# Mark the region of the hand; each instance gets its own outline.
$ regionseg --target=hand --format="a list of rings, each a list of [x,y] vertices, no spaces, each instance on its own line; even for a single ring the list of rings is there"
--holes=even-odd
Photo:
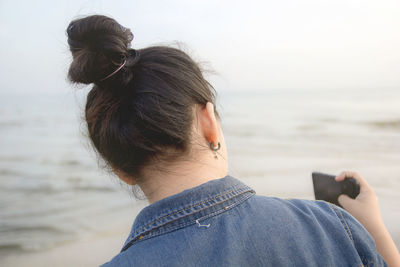
[[[360,188],[360,193],[354,200],[346,195],[339,195],[338,202],[364,226],[374,239],[376,244],[376,247],[378,251],[390,267],[395,266],[400,267],[400,254],[394,242],[385,226],[381,217],[380,211],[378,203],[378,199],[372,188],[364,179],[361,175],[356,172],[344,171],[335,178],[336,181],[342,181],[347,178],[354,178],[359,182]]]
[[[360,186],[360,192],[358,196],[354,199],[351,198],[343,194],[339,196],[338,201],[342,206],[346,210],[356,218],[370,233],[376,231],[376,228],[382,227],[383,222],[381,216],[377,197],[373,189],[359,173],[355,172],[348,171],[344,171],[339,174],[335,179],[337,182],[342,181],[347,178],[353,178],[357,180]]]

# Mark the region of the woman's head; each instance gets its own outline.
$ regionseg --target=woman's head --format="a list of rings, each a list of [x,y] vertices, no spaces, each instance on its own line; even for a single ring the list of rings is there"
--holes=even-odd
[[[163,46],[157,46],[136,50],[130,48],[133,35],[129,29],[123,27],[110,17],[95,15],[72,21],[67,29],[68,41],[73,58],[68,75],[72,83],[95,84],[87,96],[85,115],[91,141],[98,152],[112,168],[121,171],[138,179],[142,176],[144,170],[155,163],[172,161],[187,156],[193,144],[193,125],[196,107],[204,107],[209,102],[215,106],[215,92],[212,86],[205,80],[199,67],[188,55],[179,49]],[[203,140],[205,145],[215,140]],[[218,117],[216,110],[214,115]]]

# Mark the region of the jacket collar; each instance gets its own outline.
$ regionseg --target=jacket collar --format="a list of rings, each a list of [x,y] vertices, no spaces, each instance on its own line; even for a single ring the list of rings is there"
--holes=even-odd
[[[235,178],[228,175],[223,178],[212,180],[190,189],[185,190],[179,193],[160,200],[144,208],[137,216],[134,222],[129,236],[125,242],[121,251],[125,250],[131,245],[137,241],[153,237],[160,234],[173,230],[171,225],[178,220],[189,220],[195,224],[194,216],[200,217],[207,215],[207,210],[213,207],[214,209],[219,205],[225,205],[225,209],[233,200],[237,196],[245,194],[249,197],[255,193],[254,190]]]

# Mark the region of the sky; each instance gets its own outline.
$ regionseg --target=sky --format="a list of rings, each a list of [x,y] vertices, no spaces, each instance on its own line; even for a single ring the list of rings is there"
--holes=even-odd
[[[111,16],[134,33],[133,48],[141,48],[154,44],[175,44],[179,42],[190,55],[207,69],[213,70],[216,74],[207,76],[217,90],[234,90],[305,89],[400,88],[400,0],[371,0],[311,0],[247,1],[219,0],[125,1],[79,1],[75,0],[31,1],[0,0],[0,92],[63,92],[70,89],[66,76],[71,58],[68,48],[65,30],[71,20],[80,16],[95,14]]]

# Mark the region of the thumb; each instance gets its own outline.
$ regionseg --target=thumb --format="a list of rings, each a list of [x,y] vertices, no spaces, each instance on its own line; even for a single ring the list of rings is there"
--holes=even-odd
[[[338,197],[338,201],[341,206],[347,210],[347,209],[351,208],[351,207],[353,204],[355,200],[346,195],[343,194]]]

